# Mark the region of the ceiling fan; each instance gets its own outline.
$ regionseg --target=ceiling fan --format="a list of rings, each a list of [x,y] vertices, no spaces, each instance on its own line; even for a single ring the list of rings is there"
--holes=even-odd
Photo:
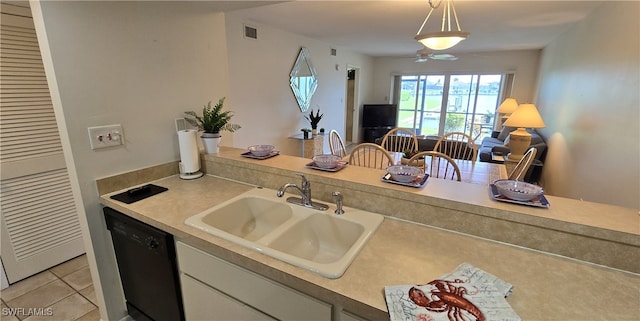
[[[437,60],[453,61],[458,60],[458,59],[459,58],[452,54],[444,53],[435,53],[430,51],[425,48],[425,49],[418,50],[416,53],[416,62],[424,62],[428,60],[428,59]]]

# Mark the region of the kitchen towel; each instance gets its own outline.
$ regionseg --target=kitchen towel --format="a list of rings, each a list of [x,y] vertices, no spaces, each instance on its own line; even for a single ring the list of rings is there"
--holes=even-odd
[[[181,163],[180,166],[180,173],[194,173],[198,172],[200,168],[200,164],[199,153],[197,143],[197,131],[192,129],[187,130],[180,130],[178,133],[180,156]]]
[[[442,276],[426,284],[390,286],[385,286],[385,297],[391,321],[440,321],[461,320],[496,321],[522,321],[505,299],[512,291],[513,286],[509,283],[468,263],[463,263],[450,273]]]

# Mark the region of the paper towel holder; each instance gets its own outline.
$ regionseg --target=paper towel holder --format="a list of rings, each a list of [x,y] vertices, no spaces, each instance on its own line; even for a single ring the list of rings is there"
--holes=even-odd
[[[179,169],[179,178],[187,180],[196,179],[203,176],[203,173],[199,171],[200,169],[200,164],[199,153],[196,141],[197,130],[180,129],[178,119],[176,119],[176,128],[178,131],[180,150],[180,162],[178,163]],[[187,136],[180,136],[183,134]]]
[[[203,173],[199,171],[192,173],[190,173],[184,172],[182,162],[179,162],[179,167],[180,175],[179,175],[181,179],[189,180],[192,179],[196,179],[203,176]]]

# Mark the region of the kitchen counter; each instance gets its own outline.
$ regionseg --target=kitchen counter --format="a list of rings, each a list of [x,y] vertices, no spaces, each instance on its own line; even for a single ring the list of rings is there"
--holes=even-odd
[[[453,270],[459,263],[468,262],[515,285],[513,293],[507,300],[523,320],[637,320],[640,313],[640,275],[554,255],[398,219],[388,216],[340,279],[328,279],[190,227],[184,224],[185,219],[236,195],[255,187],[247,184],[209,175],[188,182],[173,176],[153,181],[156,185],[167,187],[168,191],[129,205],[110,199],[109,196],[119,191],[102,195],[103,204],[175,235],[177,239],[288,286],[366,318],[376,320],[388,318],[383,292],[384,285],[395,285],[425,283]],[[218,163],[209,162],[206,167],[219,166],[218,171],[227,170]],[[280,161],[304,161],[281,156]],[[373,177],[370,184],[379,184],[379,177]],[[278,171],[277,167],[264,170]],[[290,176],[288,181],[299,180]]]
[[[344,205],[350,206],[396,218],[551,253],[633,272],[640,273],[640,217],[637,210],[552,196],[546,196],[551,204],[550,208],[540,208],[494,201],[489,198],[487,186],[430,178],[424,187],[419,189],[381,182],[385,171],[355,166],[349,166],[337,172],[327,172],[304,167],[312,160],[283,154],[262,161],[239,156],[245,150],[227,147],[221,149],[219,154],[203,154],[203,164],[207,173],[218,176],[275,189],[289,182],[300,182],[295,173],[303,173],[312,182],[313,198],[329,203],[333,202],[331,195],[332,191],[340,191],[344,196]]]

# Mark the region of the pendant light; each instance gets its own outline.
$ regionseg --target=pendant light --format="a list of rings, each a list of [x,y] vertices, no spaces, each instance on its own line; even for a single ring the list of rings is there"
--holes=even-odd
[[[422,33],[422,31],[433,11],[439,7],[442,1],[443,0],[429,0],[429,5],[431,8],[414,38],[428,48],[435,50],[443,50],[451,48],[466,38],[470,34],[467,32],[463,32],[460,27],[453,0],[444,0],[443,12],[441,30],[437,32]],[[452,19],[451,15],[452,11],[457,30],[451,30],[451,24]]]

